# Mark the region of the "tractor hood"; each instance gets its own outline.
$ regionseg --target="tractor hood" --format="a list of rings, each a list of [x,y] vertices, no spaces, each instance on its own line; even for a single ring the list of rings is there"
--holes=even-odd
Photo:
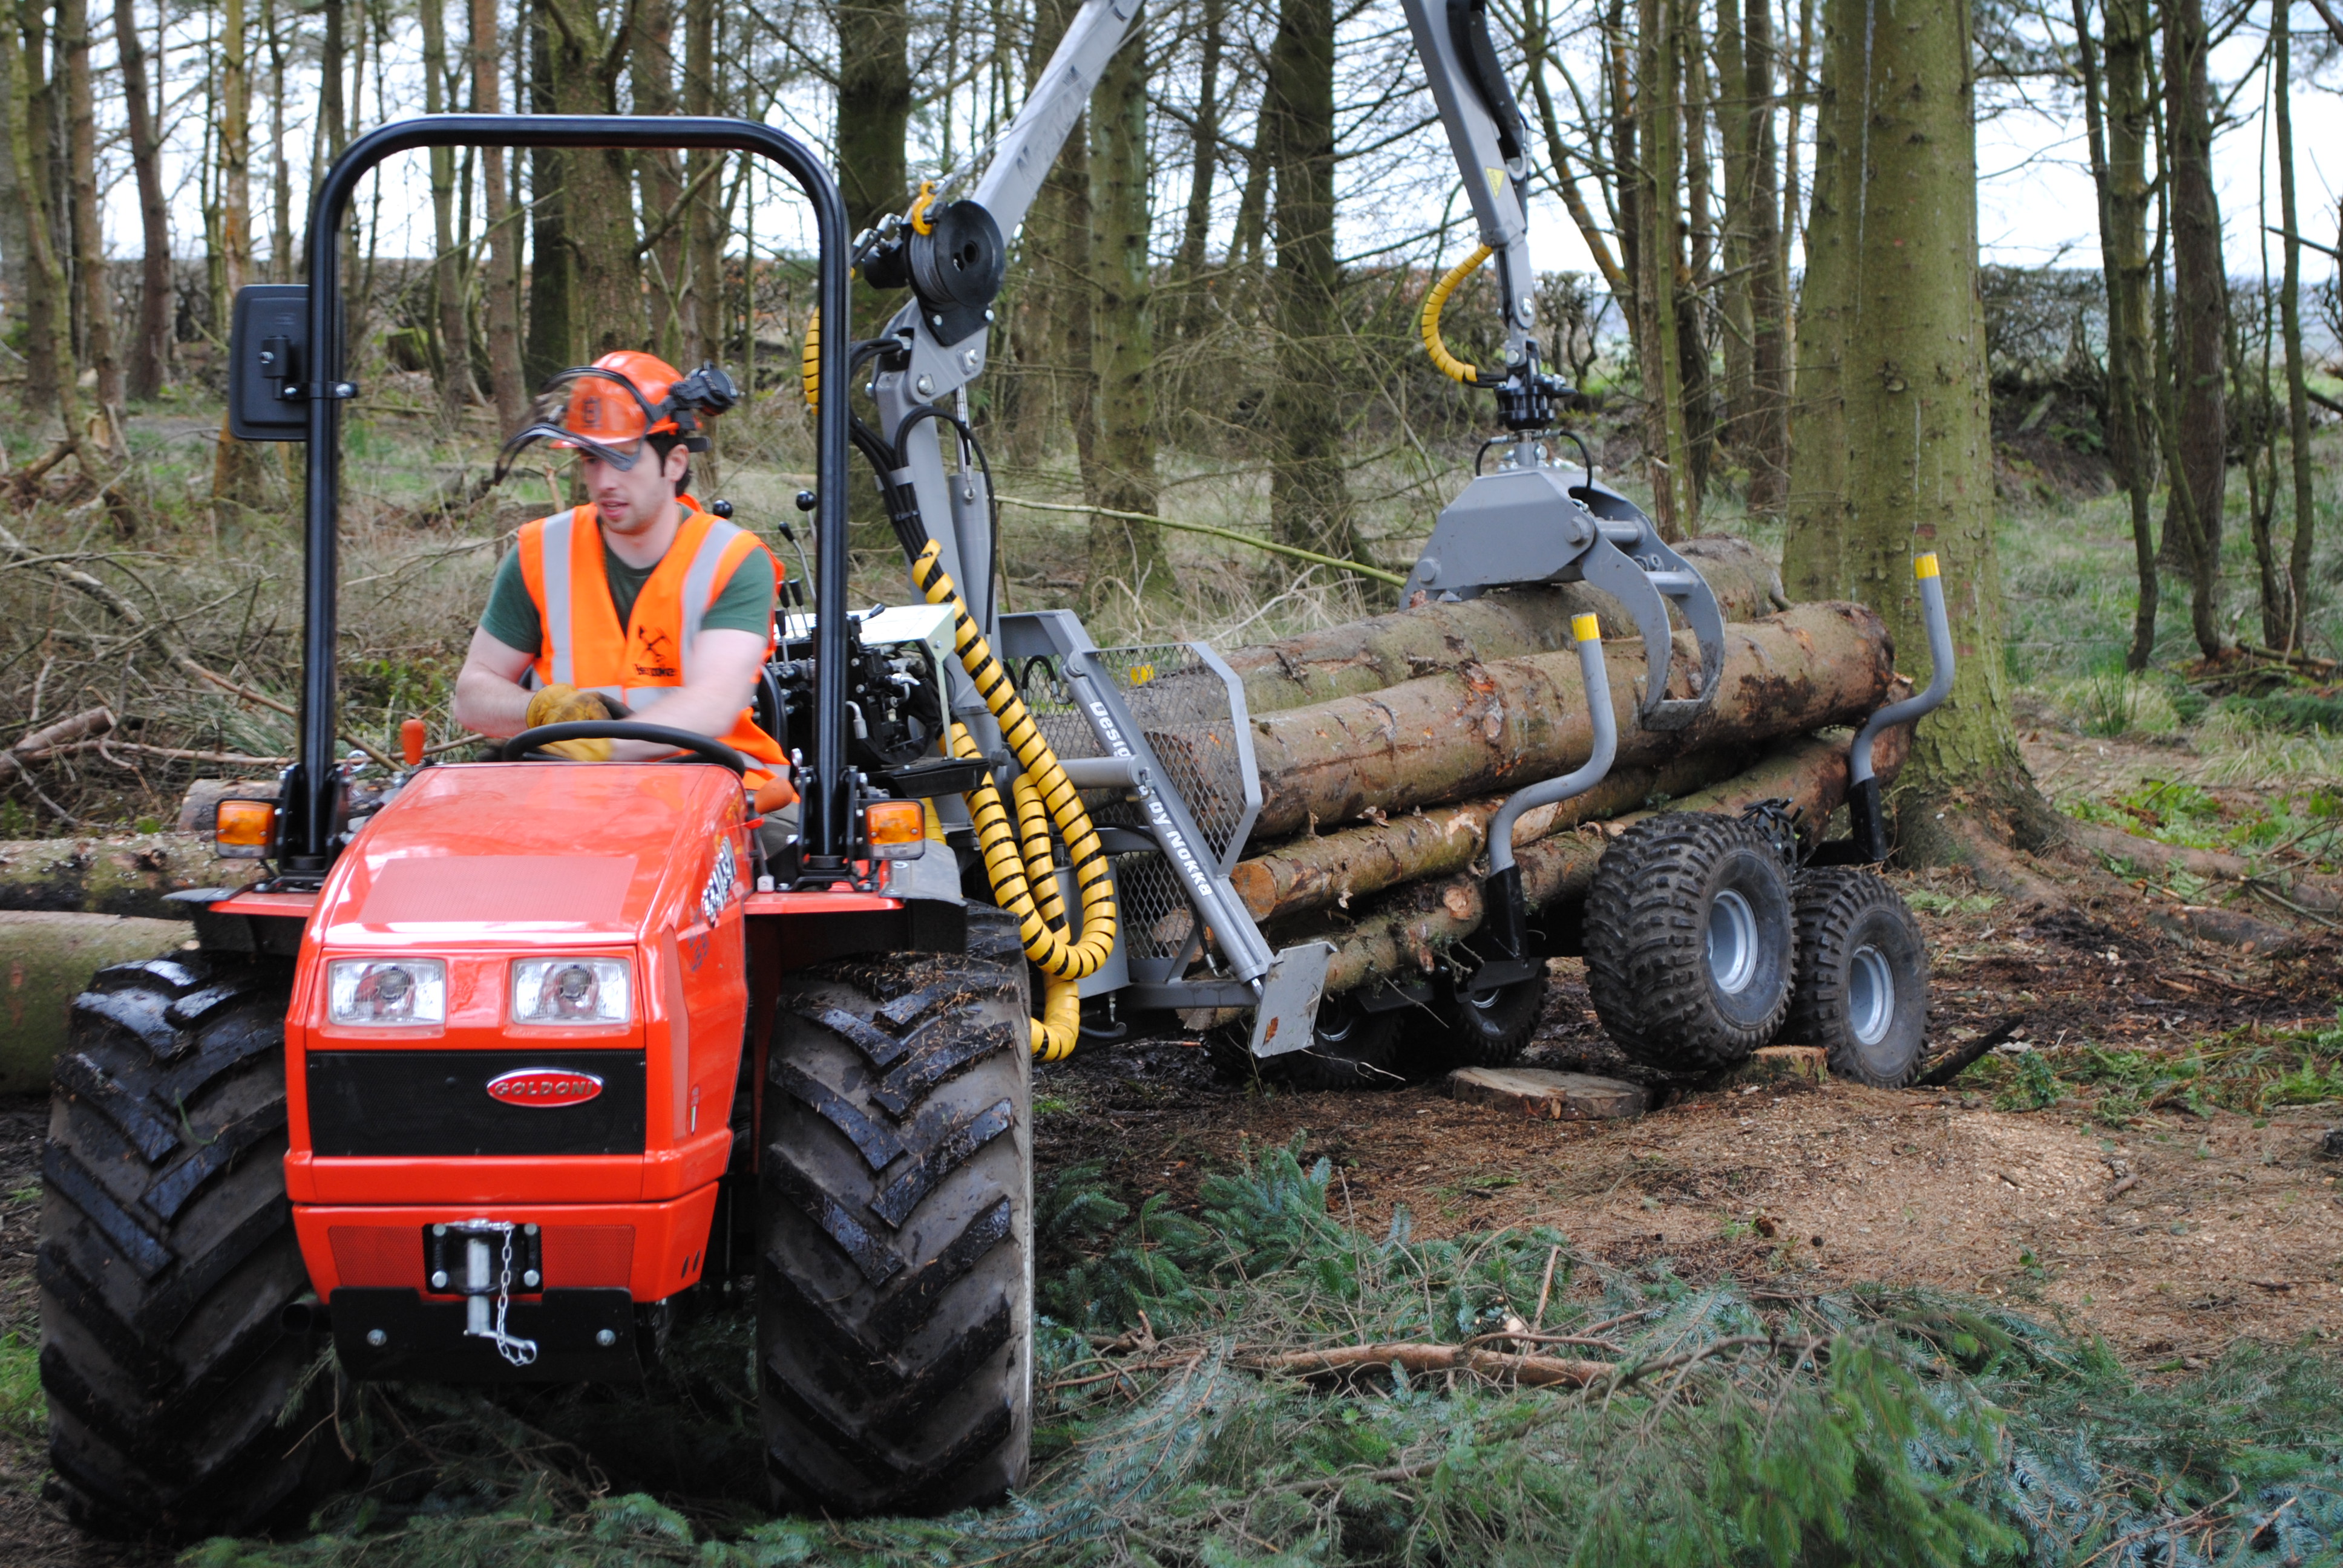
[[[312,929],[329,949],[508,947],[516,940],[556,945],[635,942],[703,921],[703,896],[738,897],[719,862],[719,852],[745,822],[741,788],[724,769],[693,765],[518,763],[451,766],[424,769],[361,832],[325,888]]]

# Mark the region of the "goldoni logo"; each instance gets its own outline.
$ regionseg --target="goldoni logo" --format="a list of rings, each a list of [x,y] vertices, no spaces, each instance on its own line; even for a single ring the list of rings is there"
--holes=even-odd
[[[486,1087],[488,1096],[503,1103],[542,1108],[571,1106],[588,1101],[601,1094],[605,1081],[592,1073],[552,1068],[527,1068],[508,1071],[489,1081]]]

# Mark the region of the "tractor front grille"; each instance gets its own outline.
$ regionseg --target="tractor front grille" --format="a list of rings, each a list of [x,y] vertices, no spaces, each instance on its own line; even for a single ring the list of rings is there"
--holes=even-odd
[[[312,1050],[306,1054],[306,1080],[310,1147],[317,1156],[514,1156],[639,1154],[646,1149],[646,1053],[636,1050],[447,1050],[379,1048],[351,1050]],[[578,1104],[510,1104],[491,1096],[487,1086],[500,1077],[532,1068],[590,1074],[603,1082],[600,1092]]]

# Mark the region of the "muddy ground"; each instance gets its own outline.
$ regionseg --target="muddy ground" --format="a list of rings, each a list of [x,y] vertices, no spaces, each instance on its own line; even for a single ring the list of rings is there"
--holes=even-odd
[[[1202,1170],[1298,1137],[1341,1170],[1340,1201],[1377,1234],[1404,1205],[1419,1235],[1547,1223],[1604,1261],[1709,1279],[1728,1273],[1794,1292],[1882,1279],[2006,1298],[2102,1334],[2117,1352],[2147,1372],[2198,1364],[2240,1336],[2284,1342],[2343,1338],[2343,1163],[2318,1151],[2338,1108],[2200,1114],[2168,1107],[2110,1127],[2083,1098],[2026,1113],[2004,1110],[1971,1079],[1945,1091],[1880,1092],[1844,1084],[1680,1091],[1638,1121],[1558,1124],[1448,1100],[1433,1085],[1338,1096],[1270,1090],[1216,1077],[1197,1041],[1173,1039],[1115,1045],[1088,1042],[1071,1061],[1036,1070],[1037,1141],[1042,1182],[1080,1163],[1130,1200],[1161,1190],[1192,1203]],[[2343,966],[2331,944],[2275,958],[2175,941],[2142,921],[2137,905],[2041,917],[1983,900],[1960,874],[1900,879],[1940,912],[1921,912],[1934,954],[1934,1049],[1946,1050],[2018,1014],[2019,1040],[2174,1050],[2249,1026],[2276,1030],[2332,1024]],[[0,1427],[0,1564],[125,1568],[169,1561],[160,1546],[90,1541],[38,1496],[45,1468],[38,1427],[23,1420]],[[0,1337],[25,1375],[38,1331],[33,1270],[44,1102],[0,1100]],[[1526,1064],[1633,1076],[1594,1022],[1579,965],[1557,960],[1551,1001]]]

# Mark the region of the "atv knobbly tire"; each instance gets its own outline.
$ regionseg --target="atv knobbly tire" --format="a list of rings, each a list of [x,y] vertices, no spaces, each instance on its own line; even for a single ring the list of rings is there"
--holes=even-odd
[[[36,1268],[42,1314],[41,1371],[57,1496],[82,1526],[111,1533],[156,1532],[181,1537],[242,1532],[303,1502],[341,1473],[339,1446],[306,1408],[279,1420],[318,1347],[281,1327],[283,1309],[310,1290],[284,1191],[282,1160],[287,1149],[283,1047],[290,969],[187,957],[107,967],[74,1002],[54,1081]],[[305,1402],[331,1387],[322,1379]]]
[[[1250,1021],[1225,1026],[1208,1035],[1207,1045],[1213,1066],[1226,1077],[1242,1081],[1256,1077],[1266,1083],[1308,1091],[1343,1091],[1399,1088],[1409,1080],[1403,1060],[1401,1011],[1369,1012],[1355,1006],[1347,995],[1322,997],[1309,1047],[1260,1058],[1252,1054]]]
[[[1641,1063],[1675,1075],[1696,1076],[1733,1067],[1775,1038],[1788,1010],[1797,942],[1787,869],[1767,837],[1741,818],[1681,811],[1651,818],[1632,827],[1604,853],[1587,898],[1583,920],[1590,995],[1600,1020],[1621,1050]],[[1745,974],[1712,943],[1735,931],[1748,960]],[[1740,978],[1733,985],[1720,970],[1731,970]]]
[[[938,1513],[997,1499],[1024,1478],[1030,1440],[1031,1357],[1031,1167],[1028,974],[1008,915],[971,904],[967,955],[888,954],[829,963],[785,976],[769,1056],[759,1132],[759,1362],[767,1467],[784,1506],[838,1514]]]
[[[1795,885],[1795,908],[1799,942],[1796,977],[1783,1040],[1825,1048],[1830,1073],[1885,1090],[1906,1087],[1918,1072],[1926,1046],[1928,1010],[1928,964],[1924,936],[1905,901],[1890,884],[1873,873],[1850,867],[1807,871]]]

